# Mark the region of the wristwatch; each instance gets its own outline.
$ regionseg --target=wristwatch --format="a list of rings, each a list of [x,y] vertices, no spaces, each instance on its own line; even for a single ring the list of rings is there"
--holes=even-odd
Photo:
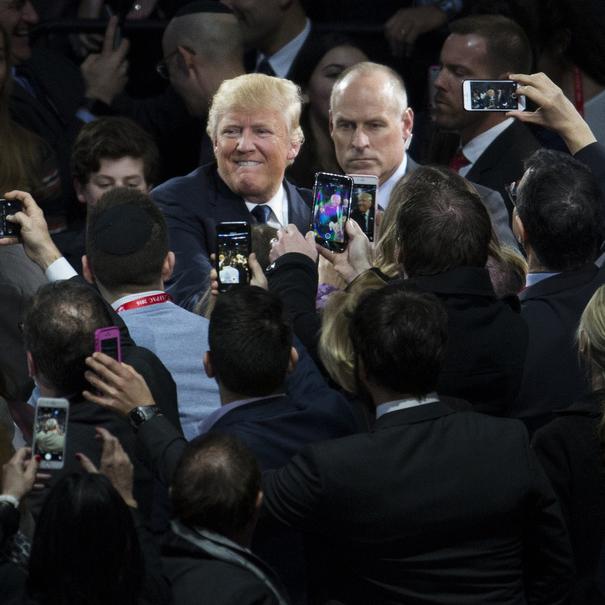
[[[161,414],[161,409],[157,406],[138,406],[131,410],[128,415],[129,420],[131,425],[136,431],[142,423],[159,414]]]

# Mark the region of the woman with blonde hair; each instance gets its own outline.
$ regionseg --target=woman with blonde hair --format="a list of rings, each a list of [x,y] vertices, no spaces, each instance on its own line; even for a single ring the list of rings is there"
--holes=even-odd
[[[536,432],[532,444],[557,494],[570,535],[575,559],[576,575],[570,605],[603,605],[605,600],[598,590],[595,579],[599,557],[605,536],[605,418],[604,414],[605,394],[605,286],[601,286],[594,294],[582,314],[578,331],[578,344],[580,356],[586,364],[592,383],[592,392],[557,415],[554,420]]]

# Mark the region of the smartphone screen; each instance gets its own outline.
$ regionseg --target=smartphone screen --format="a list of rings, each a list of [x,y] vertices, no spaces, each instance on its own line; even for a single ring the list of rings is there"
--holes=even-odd
[[[22,210],[21,202],[14,200],[7,200],[3,198],[0,198],[0,238],[13,237],[17,237],[20,233],[20,225],[7,221],[5,216],[14,214]]]
[[[376,176],[367,175],[351,175],[354,181],[350,214],[350,218],[355,220],[372,243],[374,240],[374,233],[376,206],[376,200],[378,184],[378,180]]]
[[[102,352],[116,360],[121,362],[121,347],[119,327],[114,326],[103,328],[95,330],[95,351]]]
[[[515,81],[507,80],[464,80],[463,85],[464,109],[468,111],[500,111],[525,110],[525,97],[516,95],[517,84]]]
[[[320,244],[331,250],[340,252],[345,249],[346,243],[345,224],[349,216],[350,204],[353,186],[353,180],[350,176],[318,172],[316,176],[313,194],[314,201],[312,230],[314,231],[316,239]]]
[[[226,222],[217,224],[216,232],[217,238],[216,263],[216,270],[218,274],[219,291],[225,291],[238,284],[246,284],[250,282],[248,263],[248,257],[250,253],[250,225],[245,222]]]
[[[41,457],[40,468],[60,469],[64,465],[69,403],[67,399],[40,398],[37,403],[34,425],[33,444],[33,454]]]

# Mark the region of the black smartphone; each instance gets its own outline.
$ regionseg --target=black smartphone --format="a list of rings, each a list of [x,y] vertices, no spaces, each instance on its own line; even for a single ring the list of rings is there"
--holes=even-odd
[[[347,239],[345,229],[345,224],[349,217],[350,205],[353,187],[353,180],[350,176],[319,172],[315,176],[315,182],[313,192],[312,230],[315,234],[316,241],[331,251],[342,252],[346,247]]]
[[[368,238],[370,242],[374,241],[375,220],[376,210],[376,204],[378,185],[378,177],[371,175],[350,175],[353,179],[354,184],[351,205],[350,218],[357,222]]]
[[[216,245],[215,258],[216,270],[218,275],[219,291],[224,292],[236,285],[249,283],[250,277],[248,262],[248,257],[251,251],[251,244],[250,225],[246,222],[221,222],[216,225]]]
[[[0,198],[0,238],[17,237],[20,235],[20,225],[6,221],[6,215],[13,215],[22,210],[22,203],[16,200],[7,200],[3,198]]]
[[[518,83],[511,80],[465,80],[463,83],[463,90],[464,110],[469,111],[504,112],[516,110],[524,111],[526,107],[526,101],[524,96],[516,94]]]

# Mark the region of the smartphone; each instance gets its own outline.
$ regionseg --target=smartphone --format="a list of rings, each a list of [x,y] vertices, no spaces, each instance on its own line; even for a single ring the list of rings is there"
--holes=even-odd
[[[378,186],[378,177],[371,175],[356,175],[351,175],[353,182],[353,188],[350,215],[350,218],[355,220],[363,230],[370,242],[374,242],[374,236],[377,194]]]
[[[342,252],[346,247],[347,240],[345,230],[345,224],[349,217],[350,205],[353,187],[353,180],[350,176],[319,172],[315,176],[315,182],[313,190],[313,200],[312,223],[311,228],[314,232],[316,241],[331,251]]]
[[[21,226],[15,223],[12,223],[6,220],[6,215],[12,215],[22,210],[22,203],[16,200],[7,200],[3,198],[0,198],[0,238],[19,237]]]
[[[224,292],[237,285],[250,283],[250,276],[248,262],[248,257],[251,251],[251,238],[250,225],[246,222],[221,222],[216,225],[216,248],[215,257],[216,269],[218,276],[219,292]]]
[[[40,468],[47,469],[61,469],[64,465],[67,434],[67,426],[69,410],[69,401],[64,398],[50,398],[40,397],[37,402],[34,421],[33,442],[32,448],[33,454],[41,456]]]
[[[106,354],[119,362],[122,362],[121,349],[121,341],[119,328],[115,326],[111,326],[95,330],[95,352],[102,352]]]
[[[511,80],[465,80],[463,83],[463,89],[464,109],[468,111],[476,111],[505,112],[515,110],[523,111],[526,107],[526,100],[524,96],[516,94],[518,83]]]
[[[118,15],[119,21],[116,27],[114,37],[112,42],[112,46],[113,50],[117,50],[121,44],[122,40],[122,29],[121,22],[122,24],[123,14]],[[108,20],[115,14],[112,8],[108,4],[104,4],[104,12]]]

